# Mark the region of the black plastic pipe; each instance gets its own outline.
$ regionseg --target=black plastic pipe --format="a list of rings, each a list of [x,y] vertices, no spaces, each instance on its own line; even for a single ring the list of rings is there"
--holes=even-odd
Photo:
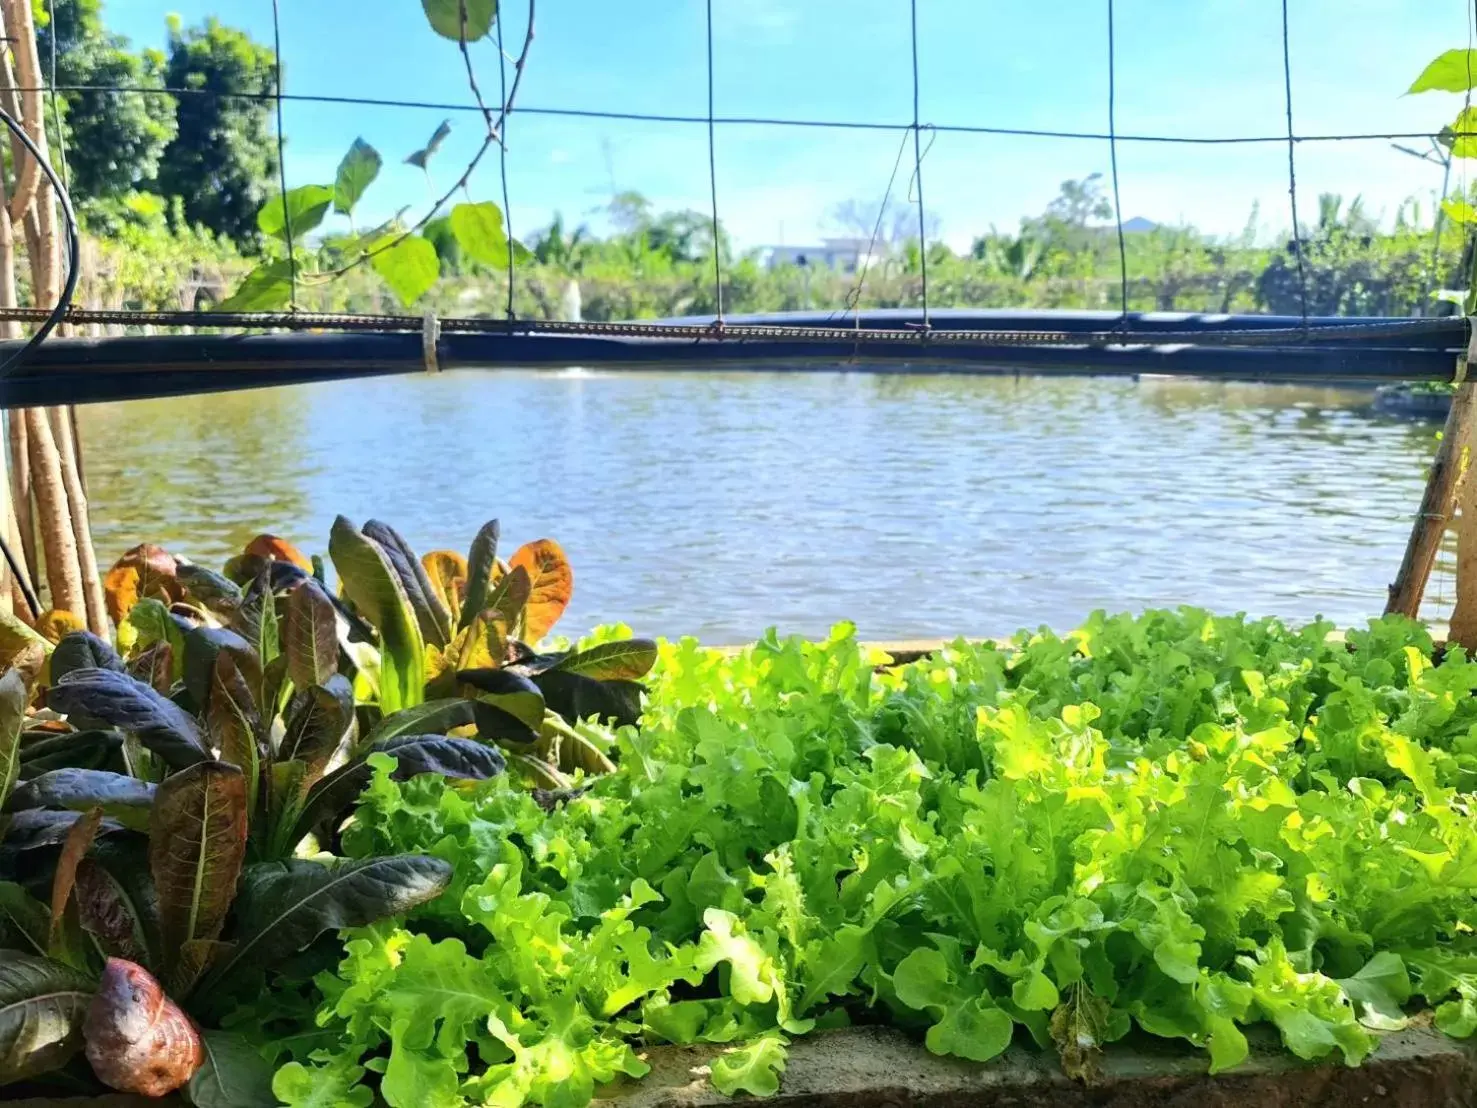
[[[895,342],[791,342],[776,340],[630,338],[488,333],[442,335],[436,347],[440,369],[586,367],[781,371],[842,370],[929,373],[1084,373],[1126,377],[1144,373],[1256,381],[1364,380],[1368,381],[1441,380],[1452,377],[1457,347],[1338,344],[1233,347],[1176,345],[1064,346],[939,343],[925,347]],[[282,333],[259,335],[182,335],[51,340],[32,352],[24,364],[0,384],[0,405],[7,408],[136,399],[421,372],[425,369],[421,335],[408,333]],[[20,344],[0,342],[0,358]]]
[[[1306,320],[1314,345],[1371,345],[1400,348],[1460,348],[1466,343],[1466,323],[1462,317],[1313,317]],[[930,323],[934,330],[990,331],[1057,331],[1075,334],[1119,331],[1123,317],[1116,311],[1041,309],[930,309]],[[1223,332],[1281,330],[1300,333],[1288,345],[1300,344],[1304,322],[1301,316],[1172,312],[1129,312],[1125,329],[1130,339],[1157,334],[1195,332],[1214,342]],[[913,330],[922,322],[922,312],[914,309],[863,309],[859,314],[842,311],[808,311],[724,316],[729,325],[748,325]],[[712,325],[713,316],[670,318],[662,323],[695,326]],[[1386,328],[1399,336],[1351,333],[1349,328]],[[1337,335],[1319,335],[1333,327],[1341,330]]]

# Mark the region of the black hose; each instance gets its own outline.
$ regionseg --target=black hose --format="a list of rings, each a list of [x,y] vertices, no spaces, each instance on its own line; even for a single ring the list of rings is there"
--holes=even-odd
[[[64,222],[68,248],[68,271],[66,280],[56,304],[47,318],[22,348],[0,363],[0,379],[6,377],[44,341],[61,321],[69,308],[74,296],[80,268],[80,240],[75,213],[66,189],[56,173],[20,123],[0,107],[0,119],[37,162],[56,194]]]
[[[0,536],[0,550],[13,575],[30,611],[31,619],[33,623],[40,617],[40,607],[39,600],[29,583],[27,575],[17,561],[13,552],[3,536]]]
[[[55,192],[64,222],[68,248],[68,268],[67,277],[57,302],[46,319],[26,343],[0,364],[0,380],[9,375],[51,334],[67,312],[74,296],[80,268],[80,239],[75,213],[65,186],[22,125],[0,107],[0,119],[37,162]],[[29,609],[33,622],[40,616],[40,603],[23,570],[4,536],[0,534],[0,551],[15,578]]]

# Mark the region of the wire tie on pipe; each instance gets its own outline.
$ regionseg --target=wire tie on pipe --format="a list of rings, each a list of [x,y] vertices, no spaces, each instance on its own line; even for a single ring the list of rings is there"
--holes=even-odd
[[[438,358],[438,344],[441,332],[441,325],[434,311],[427,311],[423,317],[422,335],[423,343],[424,369],[428,373],[435,374],[441,371]]]
[[[1465,355],[1458,357],[1453,384],[1461,385],[1465,380],[1468,367],[1477,357],[1477,318],[1467,315],[1466,320],[1468,328],[1468,340]]]

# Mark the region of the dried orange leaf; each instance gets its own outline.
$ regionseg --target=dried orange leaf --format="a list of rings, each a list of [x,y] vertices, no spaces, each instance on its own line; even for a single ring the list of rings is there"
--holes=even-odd
[[[58,643],[64,635],[85,629],[85,623],[70,611],[59,609],[51,609],[41,614],[36,621],[35,628],[41,635],[53,643]]]
[[[552,629],[565,610],[571,598],[573,581],[571,568],[560,546],[553,539],[540,539],[520,547],[509,562],[510,573],[521,567],[528,573],[530,581],[530,595],[524,610],[524,636],[530,644],[539,641]]]

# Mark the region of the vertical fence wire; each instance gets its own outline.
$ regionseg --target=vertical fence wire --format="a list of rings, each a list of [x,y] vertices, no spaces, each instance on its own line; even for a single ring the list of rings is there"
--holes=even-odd
[[[1304,251],[1299,225],[1296,180],[1295,137],[1292,92],[1292,72],[1290,58],[1290,34],[1288,0],[1281,0],[1281,28],[1286,116],[1289,190],[1293,241],[1298,273],[1302,325],[1306,336],[1309,324],[1308,292]]]
[[[55,0],[48,0],[47,8],[50,26],[49,73],[49,98],[51,104],[59,156],[61,176],[64,187],[70,192],[71,186],[69,171],[66,141],[58,92],[58,63],[57,42],[59,27],[57,20]]]
[[[1473,43],[1477,33],[1477,0],[1474,1],[1467,13],[1468,21],[1468,49],[1466,57],[1468,87],[1464,95],[1464,110],[1461,119],[1465,121],[1472,104],[1473,64]],[[1471,258],[1466,271],[1458,274],[1466,283],[1465,292],[1470,294],[1470,290],[1477,285],[1477,242],[1472,242],[1472,235],[1468,233],[1463,244],[1464,248],[1471,244]],[[1463,157],[1461,171],[1462,199],[1470,203],[1470,187],[1467,160]],[[1459,139],[1453,135],[1452,147],[1447,156],[1448,170],[1455,157],[1455,146]]]
[[[1116,49],[1114,0],[1107,0],[1108,92],[1107,103],[1110,165],[1120,277],[1120,329],[1126,332],[1128,328],[1128,297],[1129,293],[1126,254],[1126,241],[1123,222],[1117,148],[1116,113]]]
[[[278,162],[278,172],[284,223],[284,233],[288,258],[290,281],[289,311],[298,310],[298,279],[291,211],[288,199],[287,178],[285,166],[285,140],[283,102],[283,71],[281,45],[279,0],[271,0],[273,30],[276,139]]]
[[[913,115],[912,128],[915,164],[914,173],[917,189],[917,197],[921,291],[924,330],[930,327],[928,260],[928,248],[926,236],[926,222],[922,168],[923,154],[921,139],[920,100],[920,76],[918,30],[918,0],[910,0],[910,18]]]
[[[720,226],[716,171],[714,43],[713,22],[713,0],[706,0],[706,55],[707,111],[706,121],[711,201],[711,226],[715,292],[715,321],[721,326],[724,319],[723,286],[720,241]]]
[[[507,77],[507,56],[504,48],[503,19],[504,4],[499,3],[495,11],[496,43],[499,60],[501,115],[500,132],[497,136],[499,151],[499,169],[504,218],[507,229],[507,281],[506,316],[509,321],[516,319],[515,304],[515,243],[509,194],[507,162],[507,136],[512,108],[508,102]]]

